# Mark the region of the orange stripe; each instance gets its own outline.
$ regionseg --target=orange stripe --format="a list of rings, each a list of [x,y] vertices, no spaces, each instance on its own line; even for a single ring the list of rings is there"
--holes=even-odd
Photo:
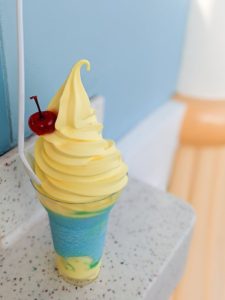
[[[180,140],[182,144],[188,144],[201,146],[210,145],[218,145],[225,144],[225,100],[204,100],[199,98],[195,98],[177,93],[174,95],[173,100],[181,102],[187,104],[187,111],[184,119],[181,133]]]

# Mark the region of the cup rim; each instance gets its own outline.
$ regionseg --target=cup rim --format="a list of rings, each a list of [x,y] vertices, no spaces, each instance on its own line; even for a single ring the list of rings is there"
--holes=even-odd
[[[98,203],[107,199],[108,198],[113,196],[122,192],[122,190],[120,190],[114,193],[108,195],[100,199],[94,201],[82,202],[73,202],[61,201],[55,198],[54,198],[47,194],[43,194],[45,193],[39,191],[35,184],[31,179],[30,181],[31,183],[36,192],[44,197],[45,197],[52,201],[62,204],[62,203],[67,204],[71,204],[78,205],[76,204],[81,205],[79,204],[86,205],[91,204]]]

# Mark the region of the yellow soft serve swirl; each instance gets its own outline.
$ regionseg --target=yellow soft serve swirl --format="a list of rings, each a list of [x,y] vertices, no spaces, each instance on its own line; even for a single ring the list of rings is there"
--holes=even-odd
[[[55,126],[55,130],[53,133],[44,135],[38,138],[35,147],[35,171],[42,184],[36,188],[43,194],[61,202],[74,204],[79,203],[87,203],[103,199],[122,190],[127,182],[127,167],[121,158],[120,152],[117,149],[113,141],[103,139],[102,134],[102,125],[97,121],[95,111],[91,106],[88,96],[84,88],[81,80],[80,71],[82,65],[86,65],[88,71],[90,67],[88,60],[81,60],[74,66],[65,82],[53,98],[49,105],[48,110],[56,112],[58,114]]]

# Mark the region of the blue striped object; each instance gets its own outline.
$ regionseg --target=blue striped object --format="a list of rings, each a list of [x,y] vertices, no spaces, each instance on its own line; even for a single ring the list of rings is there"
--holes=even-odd
[[[54,246],[56,253],[64,257],[79,257],[88,256],[92,258],[94,262],[99,261],[102,255],[104,245],[105,237],[107,226],[109,213],[111,209],[111,207],[108,209],[103,211],[96,216],[80,218],[67,217],[48,211],[50,223]]]
[[[5,57],[4,50],[1,46],[0,49],[0,67],[1,65],[0,72],[0,155],[7,151],[10,146],[12,146],[12,139],[11,124],[11,120],[9,104],[9,99],[7,83],[7,76],[5,68]],[[2,39],[1,30],[0,33],[0,44],[2,44]]]

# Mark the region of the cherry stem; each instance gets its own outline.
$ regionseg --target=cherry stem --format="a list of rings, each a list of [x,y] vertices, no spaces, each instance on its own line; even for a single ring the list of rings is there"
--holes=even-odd
[[[44,119],[43,113],[42,112],[38,101],[38,97],[37,96],[33,96],[29,98],[32,99],[35,101],[35,102],[37,106],[39,113],[40,119]]]

